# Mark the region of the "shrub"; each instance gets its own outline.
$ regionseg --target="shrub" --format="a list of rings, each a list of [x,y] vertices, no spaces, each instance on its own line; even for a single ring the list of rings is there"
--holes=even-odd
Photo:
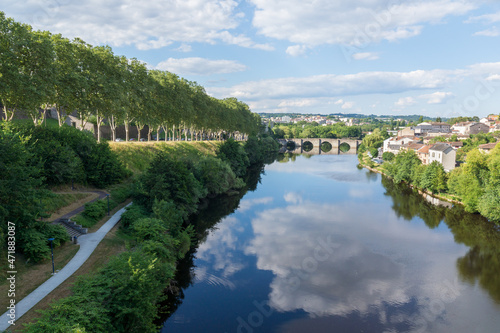
[[[129,228],[133,223],[135,221],[147,216],[147,212],[143,206],[136,204],[134,204],[126,208],[126,211],[122,214],[121,219],[121,223],[122,227],[127,228]]]
[[[144,205],[151,212],[155,200],[162,201],[162,200],[175,202],[182,211],[187,215],[196,211],[198,200],[205,196],[204,189],[200,183],[182,162],[174,159],[165,153],[161,152],[155,157],[150,166],[139,178],[138,186],[138,190],[135,198],[138,203]]]
[[[248,166],[250,165],[249,159],[245,151],[241,145],[237,142],[232,139],[228,139],[224,144],[222,144],[216,154],[222,161],[227,161],[236,175],[237,176],[241,176],[245,174]]]
[[[394,160],[395,156],[394,153],[390,152],[384,152],[382,155],[382,159],[385,161],[389,161],[389,162],[393,160]]]
[[[228,163],[219,159],[209,156],[202,156],[194,166],[193,172],[196,178],[204,187],[207,191],[208,194],[215,195],[224,193],[233,188],[241,188],[242,184],[238,179]]]

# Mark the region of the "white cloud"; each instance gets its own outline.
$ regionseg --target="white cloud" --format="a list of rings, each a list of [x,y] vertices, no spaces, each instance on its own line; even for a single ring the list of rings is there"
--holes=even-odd
[[[192,50],[192,49],[191,45],[182,43],[179,47],[175,49],[175,51],[184,52],[191,52]]]
[[[500,81],[500,74],[493,74],[491,75],[485,79],[488,81]]]
[[[476,7],[471,1],[447,0],[410,0],[402,2],[393,2],[389,6],[386,0],[354,1],[330,0],[305,1],[301,0],[250,0],[256,7],[253,23],[260,33],[268,37],[289,41],[294,43],[308,45],[335,44],[358,45],[386,40],[392,41],[410,37],[420,34],[424,23],[437,23],[449,15],[463,15]]]
[[[339,75],[328,74],[303,77],[294,77],[245,82],[229,88],[206,88],[209,92],[220,97],[232,96],[250,101],[267,99],[332,97],[336,96],[384,93],[397,93],[412,90],[441,88],[460,72],[444,70],[418,70],[409,72],[363,72],[355,74]]]
[[[246,70],[246,66],[235,61],[229,60],[213,60],[196,57],[189,58],[185,58],[179,59],[171,58],[159,63],[156,67],[156,69],[165,70],[181,75],[202,75],[221,74],[237,72]]]
[[[339,105],[344,103],[343,99],[340,99],[338,100],[333,104]]]
[[[369,52],[363,52],[359,53],[356,53],[352,55],[352,58],[356,60],[375,60],[379,59],[379,57],[377,53]]]
[[[494,27],[474,33],[474,36],[480,36],[491,37],[495,37],[500,36],[500,31],[497,27]]]
[[[294,204],[298,204],[303,202],[303,199],[301,195],[295,192],[289,192],[284,195],[284,200],[288,203]]]
[[[419,98],[426,99],[428,104],[442,104],[453,97],[454,95],[453,93],[449,92],[434,92],[436,93],[420,95]]]
[[[314,99],[296,99],[294,100],[285,100],[279,103],[277,107],[301,107],[312,106],[318,103],[318,100]]]
[[[499,12],[490,14],[488,14],[477,16],[472,17],[467,20],[466,23],[478,22],[491,23],[500,22],[500,10]]]
[[[1,8],[9,16],[32,25],[37,29],[48,30],[54,33],[61,33],[67,37],[79,37],[91,44],[107,44],[114,46],[134,45],[138,48],[144,50],[163,47],[175,42],[182,42],[186,43],[197,42],[215,43],[219,41],[251,48],[272,49],[269,45],[255,43],[243,35],[233,35],[229,31],[238,27],[244,17],[243,13],[239,11],[237,0],[191,0],[175,1],[153,0],[146,1],[126,0],[103,1],[99,0],[75,1],[49,1],[50,6],[46,0],[31,0],[28,7],[24,1],[11,2]]]
[[[444,281],[453,279],[455,257],[463,252],[463,247],[454,244],[448,235],[438,234],[414,224],[402,223],[393,216],[379,210],[376,205],[369,205],[361,210],[354,206],[317,204],[306,201],[297,204],[258,212],[252,223],[255,237],[246,248],[245,253],[255,255],[257,259],[257,267],[262,270],[270,270],[274,275],[270,285],[269,304],[273,309],[281,312],[301,310],[314,317],[333,315],[347,315],[355,311],[360,317],[372,312],[375,308],[381,310],[388,304],[402,304],[417,300],[422,312],[430,310],[424,300],[442,293]],[[414,250],[429,242],[442,247],[438,255],[430,257]],[[387,217],[387,228],[382,230],[372,223],[370,216],[374,211]],[[460,298],[455,301],[459,305],[465,298]],[[415,262],[425,263],[425,265],[407,264]],[[395,319],[397,315],[392,315],[386,320]],[[450,241],[454,245],[443,246]]]
[[[296,45],[292,46],[289,46],[286,51],[287,54],[294,57],[301,56],[305,54],[308,48],[306,46],[302,45]]]
[[[345,102],[342,106],[341,108],[344,109],[351,109],[353,108],[355,103],[353,102]]]
[[[264,198],[247,199],[241,200],[238,209],[241,213],[248,210],[255,205],[262,204],[268,204],[272,202],[274,200],[273,197],[262,197]]]
[[[412,97],[403,97],[399,99],[395,103],[395,105],[401,107],[405,107],[413,105],[417,103],[415,99]]]

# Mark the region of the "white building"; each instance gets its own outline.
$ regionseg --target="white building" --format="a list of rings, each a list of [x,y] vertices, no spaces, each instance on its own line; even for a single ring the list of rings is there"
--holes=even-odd
[[[437,161],[442,164],[445,171],[449,172],[455,168],[456,160],[456,151],[449,144],[445,143],[437,143],[429,148],[429,159],[428,164],[432,163],[433,161]]]

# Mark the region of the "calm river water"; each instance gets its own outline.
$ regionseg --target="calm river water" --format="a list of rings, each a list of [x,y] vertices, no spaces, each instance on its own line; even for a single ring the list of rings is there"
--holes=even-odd
[[[192,256],[183,262],[178,276],[180,293],[174,305],[176,309],[165,322],[162,332],[308,332],[498,332],[500,328],[500,231],[480,216],[465,213],[461,208],[447,208],[433,206],[411,191],[364,169],[358,169],[356,156],[343,155],[286,157],[266,167],[255,190],[247,192],[240,201],[238,196],[213,201],[199,217],[207,223],[203,239]]]

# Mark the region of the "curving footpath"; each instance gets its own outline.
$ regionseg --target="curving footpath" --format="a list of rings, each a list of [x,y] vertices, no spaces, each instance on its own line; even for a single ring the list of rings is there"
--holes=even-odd
[[[118,222],[125,211],[125,209],[129,204],[116,213],[103,225],[96,232],[83,235],[78,238],[78,241],[80,248],[76,254],[67,265],[41,285],[35,290],[20,301],[16,303],[15,310],[15,318],[16,320],[22,316],[80,268],[83,263],[87,260],[104,237]],[[9,321],[10,319],[8,310],[0,318],[0,331],[4,331],[10,326]]]

